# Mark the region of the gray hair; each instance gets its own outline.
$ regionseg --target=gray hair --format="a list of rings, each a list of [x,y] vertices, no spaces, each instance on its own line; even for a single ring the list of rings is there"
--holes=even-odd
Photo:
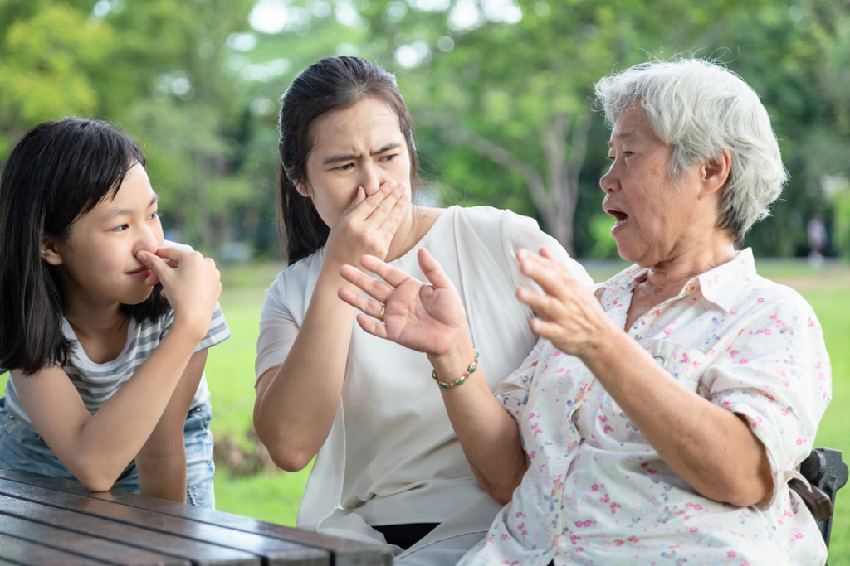
[[[657,135],[674,149],[668,166],[671,179],[679,179],[689,165],[717,160],[727,148],[731,155],[730,172],[722,195],[720,228],[729,231],[740,241],[752,225],[770,214],[769,205],[777,199],[787,178],[787,173],[782,163],[778,144],[767,113],[758,96],[737,74],[713,62],[699,59],[682,59],[668,62],[660,61],[647,62],[601,79],[595,86],[598,107],[602,110],[609,125],[613,125],[621,113],[640,103]]]

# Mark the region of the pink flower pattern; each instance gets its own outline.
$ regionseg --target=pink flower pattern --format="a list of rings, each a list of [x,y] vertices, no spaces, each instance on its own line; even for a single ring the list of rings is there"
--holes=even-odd
[[[536,566],[575,564],[694,565],[823,565],[827,552],[814,520],[787,483],[803,458],[811,451],[818,423],[831,397],[831,370],[819,323],[809,305],[793,290],[757,276],[751,250],[742,250],[733,261],[692,279],[678,296],[655,307],[635,323],[628,333],[683,385],[712,402],[745,418],[766,448],[772,467],[775,490],[764,508],[740,508],[701,497],[666,465],[625,413],[578,359],[559,352],[547,341],[541,339],[522,366],[504,381],[495,396],[518,423],[530,461],[529,472],[494,522],[486,539],[465,556],[461,565],[517,564]],[[623,327],[634,287],[647,271],[635,265],[595,288],[595,295],[610,318]]]

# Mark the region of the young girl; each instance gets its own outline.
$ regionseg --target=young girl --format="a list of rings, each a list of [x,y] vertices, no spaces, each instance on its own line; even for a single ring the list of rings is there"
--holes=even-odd
[[[8,158],[0,183],[0,366],[11,371],[4,398],[0,398],[0,469],[15,469],[80,480],[90,491],[121,489],[181,502],[214,507],[210,395],[203,374],[208,349],[230,335],[217,301],[221,290],[220,275],[213,261],[186,249],[165,246],[157,208],[158,197],[149,184],[142,150],[124,133],[103,122],[79,119],[43,123],[27,133]]]

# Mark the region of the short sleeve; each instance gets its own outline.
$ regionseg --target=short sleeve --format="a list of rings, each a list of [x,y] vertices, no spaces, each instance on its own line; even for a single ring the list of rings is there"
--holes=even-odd
[[[220,304],[217,303],[211,320],[207,335],[200,341],[194,351],[196,353],[205,350],[222,342],[230,337],[231,333],[226,323]],[[163,322],[161,331],[160,340],[169,332],[173,324],[174,318],[174,311],[171,309]]]
[[[257,354],[255,362],[255,377],[257,381],[265,372],[274,367],[283,364],[297,336],[299,328],[293,316],[284,302],[284,276],[282,273],[266,292],[266,298],[262,308],[260,320],[260,330],[256,346]]]
[[[702,378],[702,386],[712,402],[745,418],[757,438],[764,444],[770,464],[774,487],[768,506],[772,504],[786,482],[796,475],[795,470],[812,449],[819,422],[831,398],[831,369],[820,325],[814,313],[800,296],[786,297],[756,298],[758,302],[769,306],[740,326],[735,340],[706,371]]]
[[[550,356],[554,350],[554,346],[547,340],[543,338],[539,338],[535,346],[519,367],[510,374],[499,386],[494,394],[496,399],[519,425],[522,411],[527,404],[530,390],[533,379],[538,370],[538,366]]]
[[[510,269],[513,282],[516,287],[539,288],[532,280],[521,273],[515,255],[518,250],[525,249],[538,253],[541,247],[546,247],[551,253],[554,259],[566,267],[572,275],[588,288],[594,284],[592,279],[581,265],[569,256],[567,252],[557,240],[541,230],[534,219],[516,214],[506,210],[502,220],[502,236],[506,262]]]
[[[202,351],[220,343],[229,338],[231,334],[224,317],[220,304],[217,303],[211,321],[207,335],[201,340],[195,350],[195,353]]]

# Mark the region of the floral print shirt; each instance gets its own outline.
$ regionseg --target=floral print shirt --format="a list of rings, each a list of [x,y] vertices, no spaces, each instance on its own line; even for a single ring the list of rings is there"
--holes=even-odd
[[[762,507],[737,507],[707,499],[696,492],[665,464],[635,425],[578,358],[561,353],[542,338],[520,368],[502,384],[495,395],[518,423],[530,466],[521,483],[494,522],[485,540],[466,555],[460,564],[561,565],[565,564],[704,565],[820,565],[826,561],[826,549],[815,521],[797,494],[788,489],[788,479],[800,476],[795,468],[811,452],[818,424],[831,397],[831,370],[819,323],[810,306],[794,290],[757,276],[751,250],[742,250],[732,261],[691,279],[677,296],[651,309],[627,330],[683,387],[743,417],[766,448],[775,487],[768,502]],[[634,265],[593,289],[609,318],[624,327],[634,287],[645,278],[647,270]]]

